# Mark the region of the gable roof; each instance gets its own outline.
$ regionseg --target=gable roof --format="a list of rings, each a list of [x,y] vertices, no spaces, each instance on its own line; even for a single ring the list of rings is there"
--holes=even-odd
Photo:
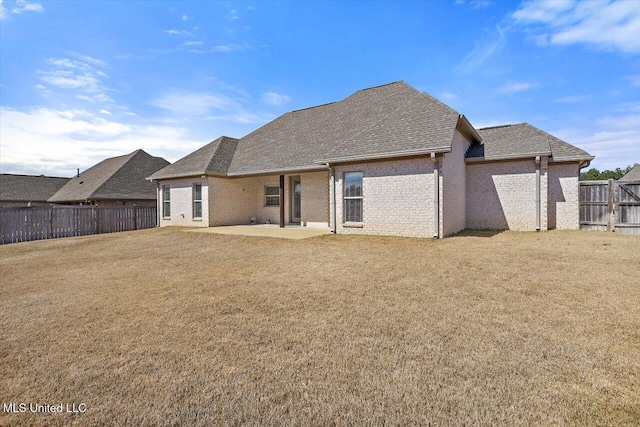
[[[483,158],[487,160],[493,160],[521,158],[540,156],[550,156],[552,161],[591,160],[595,157],[589,153],[535,127],[527,123],[507,125],[483,128],[478,131],[482,138],[482,144],[473,144],[466,153],[466,158]]]
[[[156,200],[156,186],[145,178],[170,163],[160,157],[155,157],[139,149],[127,155],[115,157],[104,160],[73,178],[50,198],[48,202],[81,202],[89,200]]]
[[[180,177],[206,175],[224,175],[226,174],[237,145],[239,140],[233,138],[222,136],[194,152],[167,166],[151,175],[148,179],[164,179]]]
[[[448,106],[400,81],[358,91],[341,101],[287,113],[246,136],[241,138],[228,170],[229,176],[280,170],[315,169],[320,168],[320,163],[362,158],[383,157],[402,152],[445,150],[450,149],[459,114]]]
[[[70,178],[52,177],[44,176],[9,174],[0,174],[0,201],[9,202],[45,202],[63,186],[70,180]]]
[[[345,161],[356,159],[377,158],[450,150],[455,130],[460,122],[471,130],[470,135],[479,141],[480,137],[464,118],[454,110],[432,97],[400,81],[358,91],[341,101],[289,112],[238,140],[226,137],[220,138],[153,175],[149,179],[164,179],[207,174],[233,176],[300,170],[315,170],[324,169],[323,163]]]
[[[640,181],[640,164],[635,166],[628,172],[622,177],[619,179],[622,181]]]

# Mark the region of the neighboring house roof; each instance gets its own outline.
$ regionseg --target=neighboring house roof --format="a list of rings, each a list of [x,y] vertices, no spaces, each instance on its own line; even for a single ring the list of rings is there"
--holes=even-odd
[[[206,174],[236,176],[285,171],[322,169],[322,163],[387,157],[450,150],[455,131],[459,124],[475,139],[481,139],[465,119],[454,110],[427,94],[419,92],[402,81],[358,91],[341,101],[290,112],[281,116],[239,140],[223,137],[180,160],[149,178],[154,179],[174,178]]]
[[[38,176],[30,175],[4,174],[0,174],[0,201],[7,202],[45,202],[63,186],[70,180],[70,178],[50,177],[42,175]]]
[[[237,139],[223,136],[219,138],[172,164],[163,168],[149,177],[151,179],[165,179],[178,177],[206,175],[224,175],[227,171],[235,150],[238,143]]]
[[[589,160],[595,158],[585,151],[570,144],[527,123],[516,124],[483,128],[478,131],[482,138],[482,144],[473,144],[467,152],[466,158],[483,158],[487,160],[494,160],[520,158],[538,156],[550,156],[552,161]]]
[[[640,164],[635,166],[628,172],[622,177],[621,176],[620,181],[640,181]]]
[[[142,150],[136,150],[130,154],[106,159],[73,178],[49,199],[49,202],[80,202],[90,200],[145,200],[156,199],[156,186],[145,178],[170,164],[164,158],[152,156]]]

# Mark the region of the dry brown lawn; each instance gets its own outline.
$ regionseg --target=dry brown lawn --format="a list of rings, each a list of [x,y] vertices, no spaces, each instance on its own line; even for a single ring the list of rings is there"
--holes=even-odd
[[[1,425],[508,425],[638,425],[640,415],[640,237],[591,232],[501,233],[469,233],[439,241],[401,238],[325,236],[299,241],[193,233],[166,228],[116,234],[14,244],[0,247],[0,395],[1,403],[87,404],[85,414],[0,413]]]

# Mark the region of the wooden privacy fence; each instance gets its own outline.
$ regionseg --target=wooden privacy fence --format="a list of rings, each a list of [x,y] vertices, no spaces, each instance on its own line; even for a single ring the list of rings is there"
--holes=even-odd
[[[156,207],[119,206],[117,207],[105,206],[44,206],[13,208],[0,208],[0,244],[65,237],[118,232],[156,227]]]
[[[580,181],[580,228],[589,230],[602,231],[609,231],[630,234],[640,234],[640,181],[619,181],[610,180],[606,181]]]

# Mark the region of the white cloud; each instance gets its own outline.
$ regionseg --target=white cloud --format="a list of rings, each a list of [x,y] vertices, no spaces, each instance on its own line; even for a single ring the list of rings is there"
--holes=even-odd
[[[24,0],[17,0],[15,5],[11,12],[14,14],[21,14],[25,12],[43,12],[44,8],[43,8],[42,4],[35,2],[31,2]]]
[[[14,7],[10,10],[5,7],[2,0],[0,0],[0,19],[8,18],[11,14],[20,15],[26,12],[43,12],[44,10],[42,4],[35,2],[30,2],[26,0],[16,0]]]
[[[270,91],[262,94],[261,100],[265,103],[274,106],[279,106],[284,104],[290,101],[290,97],[286,95]]]
[[[630,164],[640,161],[640,145],[637,138],[640,133],[640,102],[634,105],[626,105],[619,111],[611,115],[591,120],[586,120],[582,127],[559,129],[552,131],[551,133],[568,142],[576,145],[597,157],[592,163],[592,166],[602,169],[614,169],[618,167],[625,167]]]
[[[189,15],[183,15],[182,14],[181,19],[183,22],[189,20],[194,18],[187,16]]]
[[[640,87],[640,74],[636,74],[636,75],[627,76],[626,79],[630,82],[632,86],[636,87]]]
[[[207,115],[216,110],[227,110],[240,108],[238,102],[225,94],[203,93],[169,92],[151,101],[151,105],[162,109],[176,116],[185,116],[193,118]]]
[[[471,73],[475,71],[486,61],[493,55],[499,51],[505,44],[506,40],[506,30],[497,25],[494,32],[486,32],[484,39],[476,40],[474,49],[465,56],[461,62],[455,69],[455,71],[465,73]]]
[[[569,0],[562,1],[553,0],[549,1],[534,1],[526,2],[516,11],[511,16],[517,24],[531,27],[539,44],[569,45],[579,43],[602,49],[630,53],[640,52],[640,2],[635,0],[599,1],[591,1],[577,2]]]
[[[468,4],[470,8],[475,9],[479,9],[488,7],[493,5],[494,2],[490,0],[471,0],[467,2],[464,1],[466,0],[455,0],[455,4],[458,5],[462,5],[466,3]]]
[[[591,98],[591,96],[589,95],[572,95],[570,96],[566,96],[554,99],[554,101],[552,102],[570,104],[575,104],[583,102]]]
[[[499,88],[498,87],[498,92],[502,93],[509,94],[526,91],[534,88],[538,86],[538,83],[528,82],[509,82]]]
[[[458,99],[458,95],[455,94],[450,92],[442,92],[440,96],[443,99],[446,101],[454,101]]]
[[[216,45],[210,48],[206,47],[188,50],[188,52],[193,53],[201,54],[222,53],[238,51],[242,51],[251,49],[251,46],[244,44],[245,45],[237,44],[229,44],[225,45]]]
[[[182,44],[182,46],[198,46],[203,44],[205,42],[201,41],[195,41],[191,40],[193,41],[187,41]]]
[[[6,172],[68,176],[72,175],[76,168],[87,169],[105,158],[129,153],[139,148],[143,149],[153,155],[165,157],[168,161],[174,161],[188,153],[204,145],[202,140],[193,138],[185,128],[150,124],[129,124],[103,118],[85,110],[58,110],[43,108],[20,110],[0,107],[0,115],[4,118],[0,122],[0,132],[2,136],[2,148],[1,169]]]
[[[40,80],[48,85],[47,89],[55,88],[61,90],[65,90],[74,92],[77,99],[93,102],[97,102],[108,103],[112,101],[107,94],[108,89],[104,86],[103,81],[109,76],[99,68],[106,67],[107,64],[100,60],[95,58],[70,52],[69,54],[80,59],[60,58],[49,58],[46,62],[49,68],[36,72],[40,76]]]

